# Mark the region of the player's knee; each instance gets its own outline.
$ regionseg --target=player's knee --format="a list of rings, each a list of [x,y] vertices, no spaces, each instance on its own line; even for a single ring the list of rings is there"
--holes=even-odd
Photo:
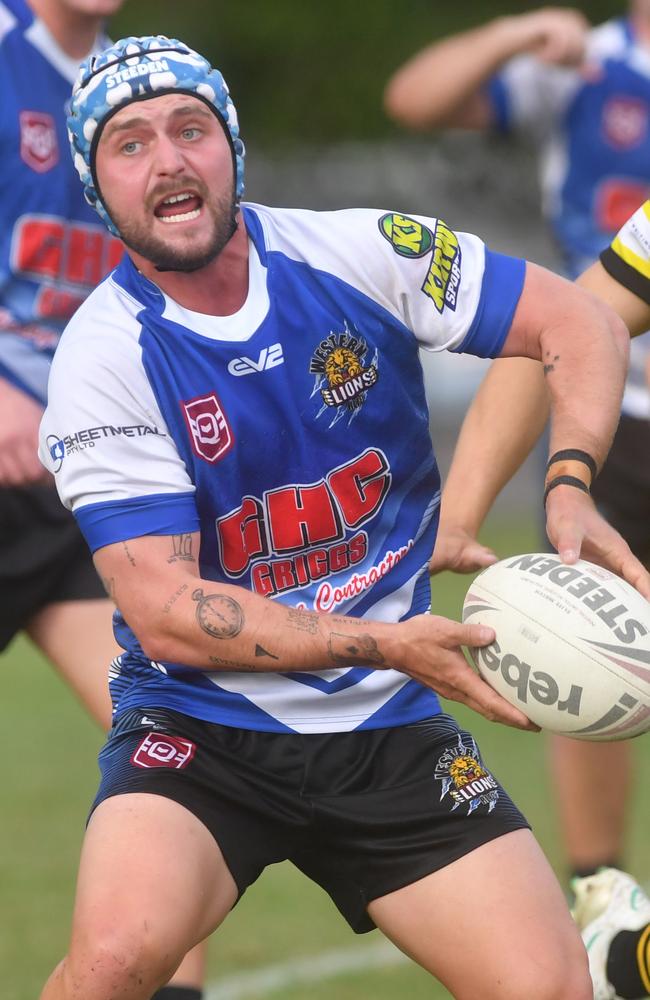
[[[530,962],[528,967],[520,970],[513,985],[513,992],[500,993],[500,999],[519,1000],[524,996],[529,1000],[593,1000],[593,988],[589,972],[586,954],[578,938],[575,946],[570,946],[563,954],[554,956],[546,955],[543,961]]]
[[[74,939],[70,953],[65,963],[64,978],[66,985],[66,1000],[85,1000],[92,996],[94,1000],[110,1000],[117,996],[126,1000],[149,1000],[153,992],[170,978],[178,963],[147,928],[139,931],[129,926],[85,928],[82,938]]]

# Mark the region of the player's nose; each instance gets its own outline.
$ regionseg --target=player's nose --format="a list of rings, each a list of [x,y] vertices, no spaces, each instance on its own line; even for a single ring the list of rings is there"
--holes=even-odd
[[[159,136],[156,141],[154,153],[154,166],[156,171],[159,175],[174,174],[184,170],[184,159],[181,151],[173,138],[164,134]]]

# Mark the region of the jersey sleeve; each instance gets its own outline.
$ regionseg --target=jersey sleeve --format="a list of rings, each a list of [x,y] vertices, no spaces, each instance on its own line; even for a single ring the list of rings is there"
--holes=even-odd
[[[520,132],[540,141],[557,124],[577,84],[577,75],[574,71],[545,64],[531,56],[519,56],[507,63],[500,73],[491,78],[485,88],[492,110],[494,127],[502,133]]]
[[[510,328],[525,278],[525,261],[493,252],[475,235],[452,230],[442,219],[386,213],[379,220],[378,229],[385,245],[390,244],[391,265],[397,271],[395,298],[405,323],[413,332],[421,347],[432,351],[446,350],[492,358],[499,354]]]
[[[66,341],[65,335],[53,362],[48,389],[48,405],[41,424],[39,453],[42,463],[54,474],[61,501],[73,512],[92,551],[118,541],[149,534],[174,534],[198,531],[199,524],[195,501],[195,489],[169,432],[142,367],[137,344],[123,344],[118,338],[98,335]],[[85,305],[78,316],[81,326],[88,311]]]
[[[631,217],[625,224],[608,247],[600,255],[601,264],[611,276],[624,287],[650,305],[650,201],[646,201]]]

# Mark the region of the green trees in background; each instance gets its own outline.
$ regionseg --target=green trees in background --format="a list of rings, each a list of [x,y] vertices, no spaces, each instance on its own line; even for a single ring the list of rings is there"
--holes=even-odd
[[[275,0],[130,0],[112,24],[111,35],[159,33],[179,37],[207,54],[224,73],[243,120],[243,136],[271,149],[297,143],[380,139],[397,133],[383,115],[380,99],[386,78],[405,58],[434,38],[470,27],[497,15],[535,9],[540,3],[476,0],[466,4],[425,0]],[[592,0],[575,4],[595,23],[625,11],[626,4]]]

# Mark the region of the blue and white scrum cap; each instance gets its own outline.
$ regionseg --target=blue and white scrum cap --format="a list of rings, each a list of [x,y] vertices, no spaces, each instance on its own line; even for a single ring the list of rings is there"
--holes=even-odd
[[[73,89],[67,123],[74,164],[84,186],[85,199],[93,206],[112,232],[119,235],[102,200],[95,172],[95,153],[103,128],[114,114],[129,103],[145,100],[170,93],[185,93],[203,100],[217,116],[231,145],[236,181],[235,189],[237,201],[241,199],[244,189],[244,144],[240,138],[237,113],[222,75],[202,56],[179,40],[158,35],[123,38],[103,52],[89,56],[81,65],[79,75]]]

